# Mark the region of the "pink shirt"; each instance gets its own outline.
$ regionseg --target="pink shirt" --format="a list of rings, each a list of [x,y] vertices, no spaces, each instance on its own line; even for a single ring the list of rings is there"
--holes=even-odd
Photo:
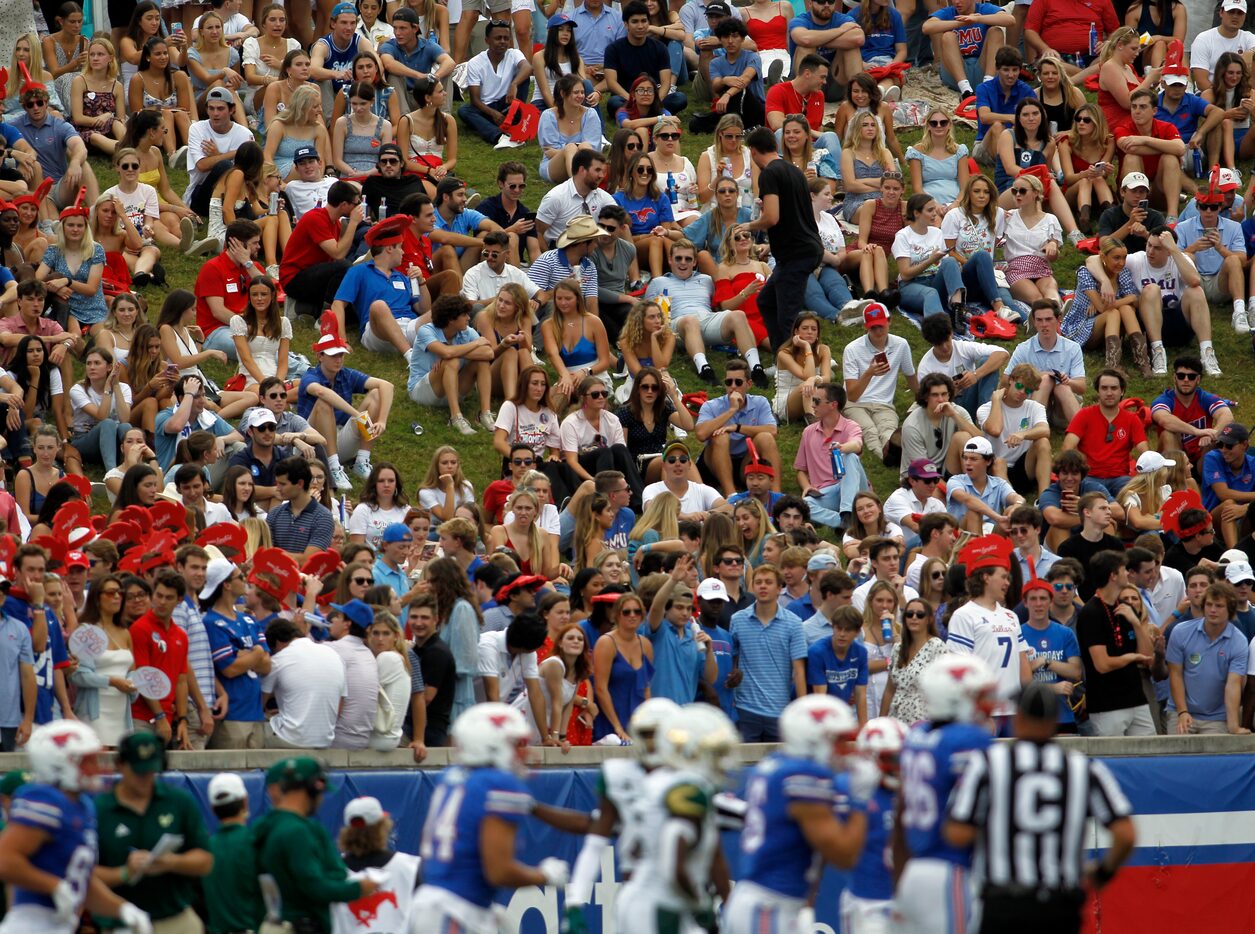
[[[812,485],[822,490],[837,482],[833,475],[830,452],[834,444],[843,444],[862,439],[862,428],[851,419],[841,416],[834,430],[830,435],[819,421],[804,428],[794,463],[794,469],[806,472]]]
[[[0,318],[0,333],[12,333],[26,335],[31,333],[25,325],[20,315],[13,315]],[[58,335],[64,333],[64,328],[56,322],[48,318],[40,317],[37,322],[37,335],[42,337]],[[0,349],[0,363],[8,364],[16,350],[16,347]]]

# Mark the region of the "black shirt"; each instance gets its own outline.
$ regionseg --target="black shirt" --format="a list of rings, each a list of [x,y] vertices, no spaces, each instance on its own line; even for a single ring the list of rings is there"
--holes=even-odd
[[[401,205],[404,199],[411,194],[424,191],[421,178],[415,173],[406,173],[397,178],[388,178],[378,175],[369,175],[362,184],[362,191],[370,216],[377,218],[380,199],[387,198],[387,216],[401,213]]]
[[[514,213],[508,213],[503,205],[502,195],[498,194],[485,199],[476,206],[476,210],[504,229],[521,219],[535,220],[535,213],[521,202],[516,202]]]
[[[1133,664],[1102,674],[1095,668],[1090,650],[1093,646],[1105,646],[1109,658],[1137,652],[1136,632],[1130,622],[1114,614],[1114,607],[1107,607],[1099,596],[1093,596],[1078,613],[1076,632],[1085,671],[1086,705],[1089,712],[1103,712],[1133,708],[1148,703],[1143,692],[1141,672],[1138,665]]]
[[[676,412],[670,399],[664,399],[662,416],[656,421],[652,431],[648,429],[643,422],[637,419],[627,404],[618,409],[615,414],[622,424],[629,450],[636,456],[662,452],[666,444],[670,417]]]
[[[660,83],[662,70],[670,70],[670,58],[666,46],[652,37],[647,37],[643,45],[635,46],[625,37],[609,44],[605,50],[604,69],[616,71],[619,84],[627,89],[640,74],[649,74],[656,83]]]
[[[451,649],[435,634],[424,644],[410,648],[411,665],[419,664],[425,685],[436,688],[436,696],[427,704],[427,722],[424,739],[425,744],[433,747],[447,745],[447,740],[455,689],[456,667]]]
[[[766,231],[772,254],[779,260],[786,257],[792,260],[804,260],[817,263],[823,252],[805,175],[795,166],[781,158],[773,159],[759,174],[759,194],[764,199],[769,195],[776,195],[779,203],[778,222]]]
[[[1203,559],[1219,562],[1224,550],[1220,543],[1213,540],[1212,544],[1205,547],[1196,554],[1192,555],[1187,552],[1184,546],[1179,541],[1167,550],[1163,561],[1164,565],[1175,569],[1184,575]]]
[[[1061,557],[1076,559],[1087,573],[1085,579],[1077,582],[1077,588],[1082,600],[1088,600],[1094,595],[1096,587],[1089,577],[1090,560],[1100,552],[1109,550],[1124,551],[1124,546],[1121,540],[1111,535],[1105,534],[1096,542],[1091,542],[1085,539],[1078,530],[1062,543],[1058,552]]]
[[[1125,213],[1122,201],[1117,201],[1100,216],[1098,228],[1099,237],[1109,236],[1128,222],[1129,216]],[[1166,219],[1164,214],[1156,210],[1148,208],[1146,218],[1142,225],[1149,231],[1166,224]],[[1145,251],[1146,238],[1130,234],[1122,238],[1129,252]]]

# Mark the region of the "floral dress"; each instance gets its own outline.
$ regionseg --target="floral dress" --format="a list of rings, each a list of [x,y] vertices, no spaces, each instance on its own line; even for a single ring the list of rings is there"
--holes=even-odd
[[[896,691],[890,703],[889,715],[898,719],[909,726],[927,718],[923,696],[918,686],[919,675],[935,660],[948,652],[948,646],[939,638],[932,636],[916,654],[905,668],[898,668],[898,658],[902,643],[895,644],[892,650],[889,673]]]

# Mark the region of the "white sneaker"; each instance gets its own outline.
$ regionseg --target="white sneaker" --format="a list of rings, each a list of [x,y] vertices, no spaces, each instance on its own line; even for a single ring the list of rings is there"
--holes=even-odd
[[[354,476],[364,480],[368,478],[373,468],[370,460],[364,461],[356,458],[351,469]]]
[[[508,149],[517,148],[525,144],[521,142],[517,142],[511,139],[507,135],[502,135],[494,146],[495,149]]]
[[[1075,247],[1080,241],[1084,239],[1084,234],[1079,229],[1075,229],[1067,234],[1068,241]]]
[[[277,264],[273,264],[266,267],[266,275],[277,282],[279,278],[279,267]]]
[[[464,435],[471,435],[475,434],[475,430],[468,420],[462,416],[449,419],[449,425],[457,431]]]
[[[180,231],[181,237],[179,246],[180,252],[187,253],[195,240],[196,228],[195,224],[190,217],[185,216],[180,219]]]
[[[186,158],[188,150],[188,146],[184,145],[179,147],[168,156],[168,166],[172,169],[178,168],[181,164],[186,168]]]
[[[479,422],[488,432],[494,432],[495,428],[496,416],[490,411],[485,412],[481,412],[479,416]]]
[[[343,491],[351,490],[352,484],[341,465],[331,469],[330,473],[331,479],[336,489]]]
[[[1215,354],[1214,347],[1209,347],[1201,352],[1201,356],[1205,375],[1210,376],[1219,376],[1223,375]]]
[[[1152,371],[1154,375],[1167,375],[1166,350],[1161,346],[1152,348],[1150,355],[1151,361]]]
[[[1232,325],[1236,334],[1242,335],[1250,333],[1251,328],[1246,313],[1238,311],[1234,311],[1232,317]]]
[[[208,255],[215,255],[221,252],[221,244],[217,237],[208,237],[193,243],[186,253],[189,257],[198,257]]]
[[[900,100],[902,90],[900,86],[895,84],[886,89],[882,95],[882,99],[887,102],[894,102]]]

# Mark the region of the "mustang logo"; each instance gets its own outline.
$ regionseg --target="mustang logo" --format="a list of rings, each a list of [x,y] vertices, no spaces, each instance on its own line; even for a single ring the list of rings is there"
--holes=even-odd
[[[361,926],[369,927],[372,922],[376,920],[380,906],[385,902],[390,902],[394,908],[398,907],[396,894],[391,891],[377,891],[373,894],[359,899],[349,903],[349,910]]]

